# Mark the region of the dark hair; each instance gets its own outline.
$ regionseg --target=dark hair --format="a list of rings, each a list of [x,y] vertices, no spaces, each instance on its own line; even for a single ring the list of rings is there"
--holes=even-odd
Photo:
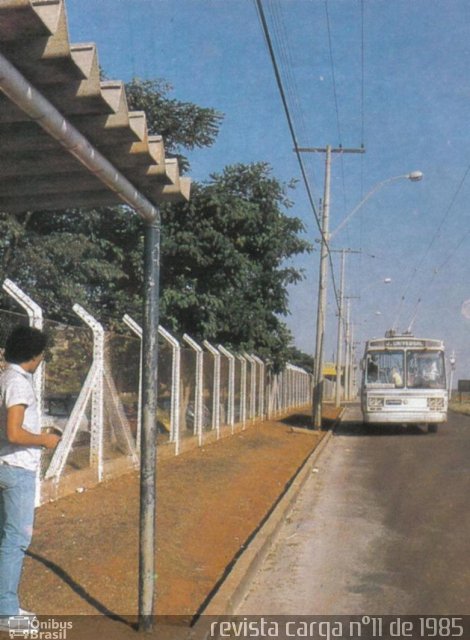
[[[35,328],[27,326],[18,326],[11,331],[7,339],[5,347],[4,357],[7,362],[16,364],[20,364],[27,362],[41,354],[45,349],[47,345],[47,336],[42,332]]]

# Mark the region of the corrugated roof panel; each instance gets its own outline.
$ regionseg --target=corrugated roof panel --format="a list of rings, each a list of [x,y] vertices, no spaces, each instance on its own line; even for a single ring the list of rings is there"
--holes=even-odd
[[[149,136],[144,112],[129,112],[123,83],[119,81],[101,81],[97,52],[94,44],[70,44],[68,33],[64,0],[0,0],[0,52],[65,118],[152,203],[189,197],[189,179],[180,179],[176,159],[165,159],[164,145],[161,136]],[[0,95],[0,151],[3,157],[0,163],[0,208],[14,212],[35,208],[47,209],[77,206],[95,206],[120,202],[118,195],[104,185],[53,138],[48,134],[6,95]]]

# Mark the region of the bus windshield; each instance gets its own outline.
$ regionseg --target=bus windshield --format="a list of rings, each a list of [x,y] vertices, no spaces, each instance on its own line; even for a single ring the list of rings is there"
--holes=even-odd
[[[366,370],[366,376],[365,378],[366,384],[389,384],[398,387],[404,387],[404,351],[393,351],[387,350],[385,351],[375,351],[367,355]]]
[[[410,350],[407,353],[407,386],[410,388],[428,388],[443,389],[446,387],[444,362],[444,355],[442,351],[435,352]]]
[[[423,388],[446,389],[444,355],[443,351],[415,350],[387,350],[381,351],[375,350],[367,354],[365,373],[365,384],[388,385],[400,388],[406,387],[414,389]]]

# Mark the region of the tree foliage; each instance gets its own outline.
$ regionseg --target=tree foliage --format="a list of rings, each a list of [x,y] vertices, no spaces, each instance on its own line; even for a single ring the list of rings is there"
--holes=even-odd
[[[181,172],[186,172],[189,167],[189,163],[181,149],[191,149],[211,146],[216,140],[223,117],[221,113],[212,108],[202,107],[192,103],[179,101],[168,96],[172,89],[170,84],[162,80],[143,80],[136,78],[126,84],[126,93],[129,109],[145,111],[149,133],[153,135],[162,135],[165,142],[165,152],[178,158]]]
[[[297,366],[303,369],[308,372],[313,374],[313,355],[305,353],[294,346],[290,346],[288,354],[288,361],[292,364]]]
[[[279,317],[288,314],[287,286],[298,281],[302,274],[287,263],[290,258],[309,249],[309,244],[298,236],[303,229],[301,221],[285,214],[290,205],[286,193],[287,187],[272,177],[269,165],[263,163],[229,166],[220,174],[213,175],[208,183],[195,188],[189,204],[169,209],[164,215],[162,252],[164,256],[162,267],[162,312],[173,330],[183,329],[194,336],[257,352],[275,360],[283,359],[291,336]]]

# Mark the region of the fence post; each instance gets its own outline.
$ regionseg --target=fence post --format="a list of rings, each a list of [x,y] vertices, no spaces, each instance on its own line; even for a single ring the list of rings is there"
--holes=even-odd
[[[220,358],[221,356],[218,350],[206,340],[204,340],[203,344],[213,356],[214,360],[214,369],[213,392],[212,424],[212,428],[216,431],[217,439],[220,437]]]
[[[3,289],[26,311],[29,321],[29,326],[42,330],[43,328],[43,313],[41,307],[35,302],[12,281],[7,278],[3,283]],[[44,402],[43,402],[45,378],[45,364],[42,360],[34,375],[34,386],[37,403],[39,410],[39,425],[42,429]],[[37,473],[38,481],[36,484],[36,499],[35,497],[36,507],[40,504],[41,499],[40,476],[39,468]]]
[[[231,428],[232,433],[234,432],[235,414],[234,408],[235,404],[235,356],[222,346],[222,345],[218,345],[218,350],[228,359],[229,363],[228,397],[228,414],[227,419],[228,424]]]
[[[281,412],[284,411],[287,404],[287,399],[286,392],[287,388],[286,383],[286,378],[287,376],[286,371],[284,368],[279,374],[281,392],[280,397],[280,404],[279,408]]]
[[[127,314],[123,315],[123,321],[140,340],[139,374],[138,394],[137,411],[136,447],[137,451],[140,456],[141,438],[140,436],[141,432],[142,399],[142,374],[141,376],[142,368],[142,328],[132,317]]]
[[[287,388],[287,404],[286,408],[289,410],[293,405],[293,401],[294,379],[294,371],[292,366],[288,363],[286,366]]]
[[[159,334],[169,343],[172,348],[172,372],[171,393],[170,416],[170,441],[175,443],[175,455],[179,455],[180,445],[180,408],[181,352],[181,347],[179,341],[159,324],[158,330]]]
[[[74,304],[73,310],[91,330],[93,334],[93,365],[97,370],[92,390],[91,432],[90,453],[90,463],[92,467],[97,470],[98,480],[101,481],[103,477],[103,435],[104,430],[103,417],[103,403],[104,357],[104,330],[101,324],[82,307],[78,304]]]
[[[175,443],[175,455],[179,455],[180,443],[180,363],[181,357],[179,341],[175,338],[165,329],[159,324],[158,333],[172,346],[172,372],[171,393],[170,416],[170,441]],[[138,417],[137,438],[140,451],[140,427],[141,405],[141,391],[142,381],[141,377],[142,363],[142,342],[141,345],[141,352],[139,382]],[[123,320],[136,336],[142,339],[142,329],[138,323],[125,313]]]
[[[254,420],[256,411],[256,363],[252,357],[245,352],[243,355],[250,364],[250,395],[249,416],[251,420]]]
[[[247,390],[247,359],[243,356],[239,355],[237,356],[241,363],[241,371],[240,394],[240,420],[242,424],[244,430],[247,416],[247,404],[246,400]]]
[[[187,334],[183,334],[183,340],[196,352],[196,376],[194,418],[194,433],[197,433],[199,446],[202,446],[203,434],[202,436],[203,428],[203,349]]]
[[[12,281],[7,278],[3,283],[3,288],[27,313],[29,321],[29,326],[42,330],[43,328],[43,313],[41,307],[35,302]],[[42,425],[43,393],[44,383],[44,362],[41,362],[34,376],[35,391],[40,415],[40,425]]]
[[[252,354],[253,360],[258,364],[259,368],[259,394],[258,398],[259,416],[264,419],[265,409],[265,365],[263,361],[257,356]]]
[[[277,378],[277,374],[274,374],[272,370],[268,374],[267,395],[267,415],[268,419],[272,418],[274,414],[274,407],[275,399],[277,392],[277,387],[278,383]]]

